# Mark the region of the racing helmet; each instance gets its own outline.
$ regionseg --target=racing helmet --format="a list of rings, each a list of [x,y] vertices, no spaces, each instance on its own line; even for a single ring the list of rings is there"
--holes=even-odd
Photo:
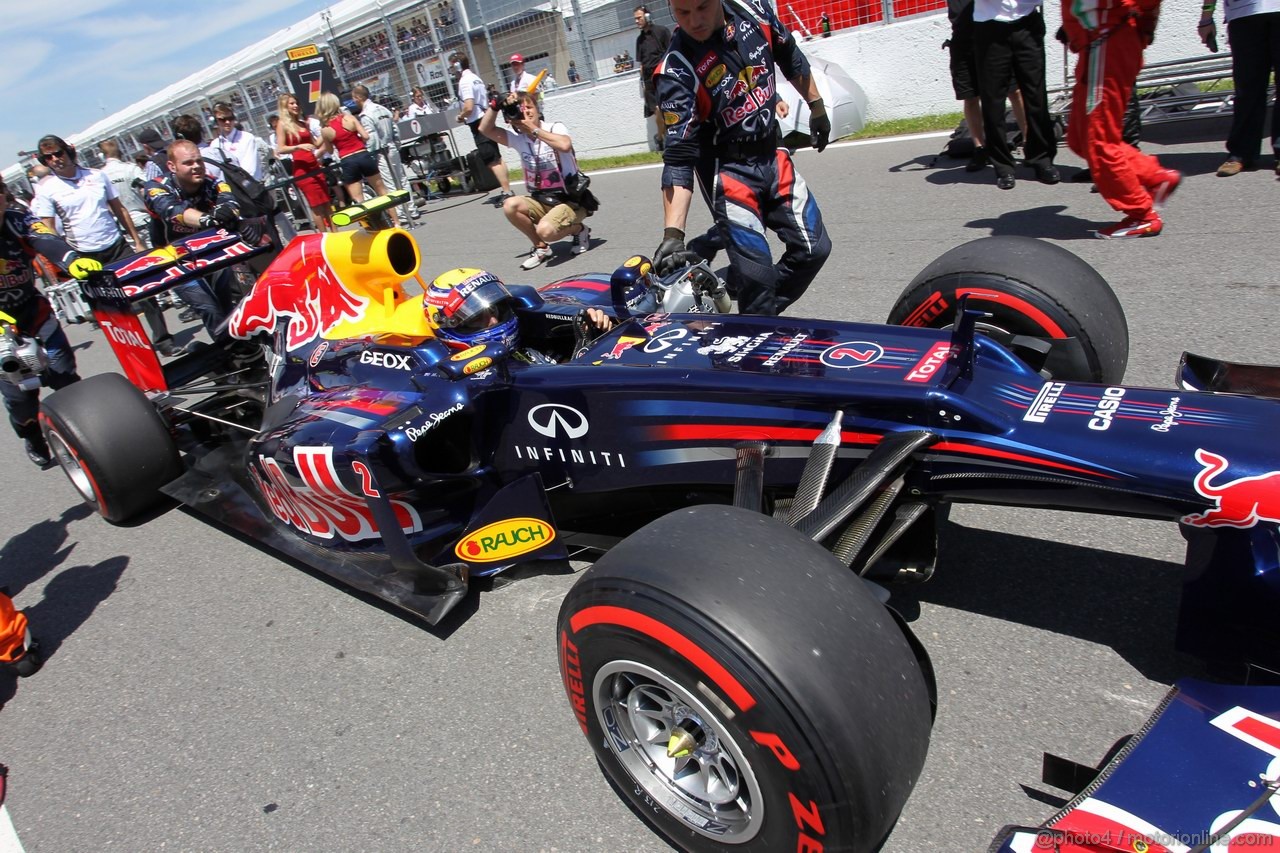
[[[515,299],[503,283],[491,273],[479,269],[458,268],[439,275],[429,284],[424,302],[424,310],[439,339],[455,350],[480,345],[497,344],[509,349],[515,346],[517,340],[518,322],[514,309]]]
[[[612,297],[616,303],[621,303],[634,313],[648,313],[658,310],[658,305],[654,294],[655,288],[651,287],[652,265],[648,257],[637,255],[630,258],[614,271],[610,279]]]

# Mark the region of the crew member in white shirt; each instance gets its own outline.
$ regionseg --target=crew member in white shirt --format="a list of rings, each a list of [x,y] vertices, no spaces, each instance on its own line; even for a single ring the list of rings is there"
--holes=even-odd
[[[439,112],[432,103],[426,99],[425,93],[421,87],[416,86],[412,88],[411,97],[411,102],[407,110],[407,116],[410,118],[433,114]]]
[[[200,150],[202,156],[217,161],[234,162],[259,181],[263,180],[264,174],[263,162],[260,154],[266,145],[254,135],[235,127],[236,117],[234,108],[226,102],[219,102],[214,105],[214,115],[218,136],[206,147]]]
[[[66,241],[82,256],[89,257],[105,264],[133,255],[133,246],[143,247],[142,239],[110,178],[103,170],[79,167],[74,148],[59,137],[50,134],[40,140],[37,147],[39,162],[50,169],[51,174],[41,179],[32,202],[31,211],[51,229],[60,221]],[[145,300],[140,307],[151,326],[153,343],[160,355],[173,356],[183,352],[172,340],[161,311],[151,300]]]
[[[1015,187],[1015,162],[1005,134],[1006,97],[1015,81],[1024,101],[1027,126],[1023,162],[1032,169],[1040,183],[1057,184],[1061,177],[1053,162],[1057,148],[1046,92],[1044,43],[1045,23],[1039,0],[975,0],[973,14],[973,40],[987,154],[996,174],[996,186],[1004,191]]]
[[[478,156],[489,167],[502,188],[497,200],[501,203],[515,196],[510,188],[507,168],[503,162],[497,144],[480,132],[479,125],[489,101],[487,87],[478,75],[471,71],[469,59],[465,54],[455,54],[451,67],[457,75],[456,87],[461,104],[456,119],[458,123],[466,124],[471,129]]]
[[[536,76],[526,71],[523,56],[517,53],[510,57],[512,80],[509,90],[514,93],[529,91],[529,87],[533,84]]]
[[[372,100],[369,89],[361,83],[352,88],[352,97],[360,107],[358,118],[370,135],[365,147],[376,156],[381,179],[388,190],[407,188],[397,143],[394,117],[390,109]],[[411,192],[410,199],[406,205],[410,218],[415,219],[422,217]]]

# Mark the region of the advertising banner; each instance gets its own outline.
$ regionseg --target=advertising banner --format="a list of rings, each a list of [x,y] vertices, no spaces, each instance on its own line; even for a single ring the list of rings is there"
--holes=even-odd
[[[327,58],[315,44],[293,47],[286,51],[284,70],[304,115],[314,114],[316,103],[321,93],[327,91],[339,93],[341,85]]]
[[[415,79],[415,84],[427,88],[438,85],[444,85],[446,69],[438,56],[430,58],[413,61],[413,71]]]

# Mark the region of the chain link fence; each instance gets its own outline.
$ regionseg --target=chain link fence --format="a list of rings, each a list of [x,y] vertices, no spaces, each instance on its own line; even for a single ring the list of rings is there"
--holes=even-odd
[[[569,86],[588,86],[639,72],[633,53],[637,34],[633,16],[638,0],[541,0],[427,0],[388,0],[354,26],[337,28],[326,12],[322,14],[328,29],[317,36],[342,84],[343,95],[360,82],[369,88],[374,100],[394,109],[408,107],[410,90],[420,85],[435,108],[448,111],[455,103],[454,83],[449,71],[450,58],[458,53],[470,57],[472,69],[495,90],[508,90],[512,81],[511,56],[522,55],[527,73],[548,72],[542,84],[546,92]],[[277,95],[291,90],[280,63],[240,79],[221,78],[209,90],[119,134],[123,148],[138,150],[137,134],[149,126],[171,139],[171,122],[181,113],[203,118],[210,140],[216,133],[212,120],[213,104],[222,100],[232,105],[243,128],[265,139],[272,131],[267,118],[276,111]],[[806,38],[819,38],[856,27],[946,10],[946,0],[773,0],[783,24]],[[666,1],[655,0],[649,6],[654,23],[673,29],[675,25]]]

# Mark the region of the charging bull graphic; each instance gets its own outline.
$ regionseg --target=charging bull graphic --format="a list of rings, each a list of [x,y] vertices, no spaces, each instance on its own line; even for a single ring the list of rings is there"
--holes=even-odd
[[[1262,522],[1280,523],[1280,470],[1260,475],[1241,477],[1227,482],[1211,483],[1213,479],[1227,469],[1228,461],[1223,457],[1203,449],[1197,449],[1195,456],[1204,469],[1195,479],[1193,484],[1197,493],[1206,498],[1217,502],[1217,506],[1202,513],[1185,516],[1182,521],[1193,526],[1251,528]]]
[[[259,332],[273,333],[279,321],[288,318],[285,342],[286,350],[293,351],[310,343],[344,320],[353,320],[360,317],[369,301],[350,292],[327,262],[319,240],[310,239],[324,235],[311,235],[294,241],[231,314],[228,331],[233,337],[247,339]],[[288,254],[295,255],[287,267],[279,262]]]
[[[1010,826],[997,853],[1099,853],[1124,850],[1133,853],[1239,853],[1280,850],[1280,801],[1273,797],[1280,774],[1280,720],[1234,702],[1238,700],[1276,712],[1275,687],[1226,688],[1195,682],[1180,682],[1176,694],[1126,761],[1104,773],[1100,786],[1038,830]],[[1191,765],[1197,770],[1185,774],[1178,771]],[[1224,733],[1239,742],[1225,742]]]

